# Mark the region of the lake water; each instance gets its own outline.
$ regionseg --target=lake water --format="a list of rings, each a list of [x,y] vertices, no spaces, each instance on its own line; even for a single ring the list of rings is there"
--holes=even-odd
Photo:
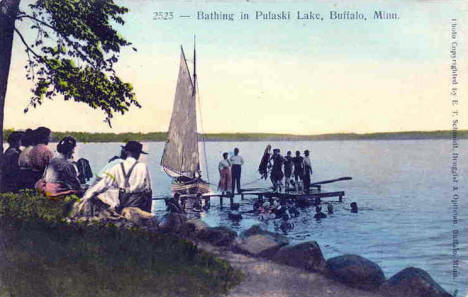
[[[291,220],[296,227],[287,235],[293,243],[314,240],[318,242],[326,258],[344,254],[359,254],[379,264],[388,278],[404,268],[412,266],[424,269],[451,294],[457,288],[459,296],[465,296],[468,276],[467,209],[468,140],[460,140],[460,158],[458,162],[460,178],[460,198],[458,208],[458,225],[452,223],[451,144],[450,140],[392,140],[388,141],[334,141],[270,142],[273,147],[281,148],[281,152],[310,149],[314,174],[311,182],[352,175],[353,180],[328,184],[323,187],[324,191],[344,190],[346,194],[343,203],[334,203],[335,213],[320,221],[313,220],[314,208],[303,209],[300,216]],[[207,142],[206,146],[209,181],[215,184],[218,180],[217,166],[223,151],[231,152],[237,146],[246,163],[242,170],[242,184],[258,180],[257,166],[267,142]],[[162,172],[159,164],[164,146],[162,142],[147,142],[143,147],[150,153],[142,159],[149,166],[153,181],[153,196],[166,196],[170,194],[170,179]],[[220,212],[218,199],[213,199],[211,209],[206,213],[202,213],[202,219],[212,226],[227,226],[239,232],[259,223],[271,231],[276,231],[274,220],[267,224],[259,222],[255,216],[247,215],[237,224],[227,219],[227,207]],[[87,158],[96,172],[103,167],[108,159],[120,151],[119,143],[88,143],[79,145],[75,158],[80,157]],[[453,241],[452,232],[455,228],[459,230],[458,241],[459,275],[453,279],[452,245]],[[154,204],[154,212],[159,216],[164,214],[164,205],[160,201]],[[247,187],[270,187],[269,181],[256,181]],[[355,200],[359,206],[359,214],[350,213],[349,204]],[[247,198],[242,202],[241,210],[253,209]]]

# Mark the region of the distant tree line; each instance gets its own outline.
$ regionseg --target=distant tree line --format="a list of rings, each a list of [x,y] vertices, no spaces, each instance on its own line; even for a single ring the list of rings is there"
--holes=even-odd
[[[410,132],[370,133],[366,134],[346,133],[311,135],[278,134],[270,133],[213,133],[200,135],[200,139],[208,141],[278,141],[282,140],[295,141],[320,140],[394,140],[417,139],[452,139],[452,131],[435,131],[423,132],[413,131]],[[57,141],[68,135],[75,137],[80,142],[125,142],[130,140],[143,141],[167,141],[167,132],[133,133],[99,133],[77,132],[54,132],[52,136],[53,141]],[[457,133],[457,138],[462,139],[468,138],[468,130],[459,130]],[[9,134],[15,130],[8,129],[4,131],[4,139],[7,139]]]

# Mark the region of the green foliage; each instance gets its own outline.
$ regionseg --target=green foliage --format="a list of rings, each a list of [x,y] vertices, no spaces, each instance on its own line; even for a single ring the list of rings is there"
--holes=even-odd
[[[28,71],[27,78],[35,81],[35,85],[29,106],[35,107],[41,104],[45,98],[51,99],[58,94],[63,95],[64,99],[84,103],[94,109],[100,108],[106,115],[105,119],[109,124],[115,112],[123,113],[127,111],[131,105],[140,106],[131,85],[122,81],[116,74],[113,68],[114,64],[118,61],[121,48],[132,45],[121,37],[113,27],[111,23],[123,25],[122,15],[126,13],[129,9],[117,5],[111,0],[88,0],[84,1],[66,0],[38,0],[33,4],[29,4],[29,12],[20,12],[17,20],[27,20],[32,22],[31,29],[38,31],[36,40],[32,45],[26,42],[19,31],[17,31],[26,47],[26,51],[30,58],[26,67]],[[30,108],[26,107],[25,112]]]
[[[54,201],[37,194],[35,191],[27,190],[17,194],[9,193],[1,194],[0,203],[0,216],[13,217],[23,219],[38,218],[47,221],[55,222],[64,219],[64,215],[63,211],[67,203],[73,198],[68,196],[66,200],[60,200]]]
[[[240,274],[231,268],[228,263],[199,250],[192,243],[167,234],[156,234],[137,229],[119,229],[112,225],[67,223],[63,221],[63,209],[68,201],[55,201],[30,193],[2,194],[0,198],[0,237],[4,243],[0,248],[0,281],[12,296],[147,296],[220,296],[240,281]]]

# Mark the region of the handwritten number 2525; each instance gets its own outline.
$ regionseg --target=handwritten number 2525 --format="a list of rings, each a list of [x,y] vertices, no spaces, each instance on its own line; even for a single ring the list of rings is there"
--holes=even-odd
[[[153,20],[172,20],[174,17],[174,13],[172,12],[166,12],[156,11],[158,12],[153,12]]]

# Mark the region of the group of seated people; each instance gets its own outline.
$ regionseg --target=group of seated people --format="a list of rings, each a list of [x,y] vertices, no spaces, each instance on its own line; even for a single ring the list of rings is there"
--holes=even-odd
[[[87,162],[80,160],[77,163],[72,161],[74,152],[76,145],[76,141],[73,137],[69,136],[64,137],[57,145],[57,154],[55,155],[48,145],[51,137],[51,130],[45,127],[40,127],[34,130],[28,129],[23,132],[16,131],[11,133],[8,138],[9,146],[5,152],[1,163],[2,175],[1,192],[17,192],[20,190],[35,189],[49,197],[53,197],[71,194],[82,195],[86,189],[86,186],[82,185],[89,178],[90,170],[82,165]],[[19,149],[23,146],[23,150]]]
[[[0,165],[2,174],[1,183],[1,192],[18,192],[19,190],[34,189],[48,197],[62,197],[73,194],[88,200],[97,197],[105,203],[118,211],[125,207],[137,207],[145,211],[151,211],[151,180],[148,169],[144,163],[138,162],[140,154],[147,154],[142,149],[142,144],[135,141],[130,141],[122,147],[120,156],[112,158],[96,177],[90,187],[86,183],[92,176],[92,171],[86,158],[73,161],[77,140],[71,136],[67,136],[60,140],[56,147],[56,155],[48,146],[51,136],[51,130],[45,127],[40,127],[34,130],[30,129],[23,132],[12,132],[8,138],[9,147],[5,151]]]
[[[5,151],[1,163],[2,175],[1,192],[16,192],[22,189],[34,189],[37,181],[42,177],[47,166],[54,157],[52,150],[48,146],[51,135],[50,129],[44,127],[40,127],[34,130],[28,129],[23,132],[12,132],[8,137],[8,142],[9,146]],[[23,146],[23,150],[19,149]]]

